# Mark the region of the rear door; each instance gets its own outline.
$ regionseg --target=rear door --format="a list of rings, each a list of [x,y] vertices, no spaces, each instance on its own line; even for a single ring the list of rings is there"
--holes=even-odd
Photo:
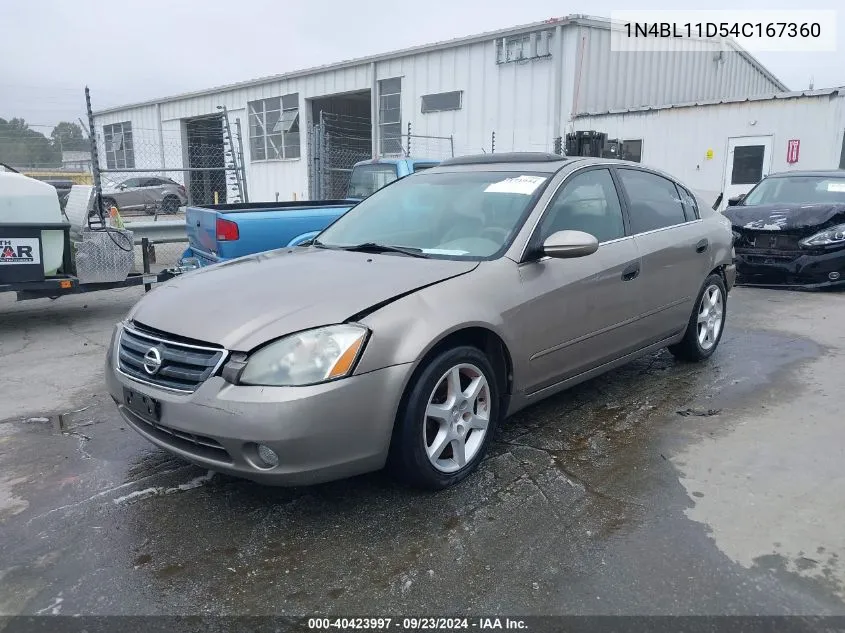
[[[754,185],[768,175],[771,167],[773,140],[773,136],[755,136],[751,137],[733,137],[728,139],[727,156],[723,181],[723,190],[724,194],[721,205],[721,209],[727,208],[727,200],[738,195],[748,193]]]
[[[641,258],[641,294],[643,313],[638,335],[650,343],[662,340],[676,333],[685,326],[691,313],[693,302],[708,272],[710,245],[704,234],[694,198],[688,191],[662,175],[632,167],[616,168],[626,198],[631,227]]]
[[[161,197],[163,182],[160,178],[143,178],[140,183],[141,189],[142,204],[146,207],[151,208],[156,207],[160,201]]]
[[[524,309],[511,317],[517,325],[517,335],[526,342],[528,374],[526,388],[530,394],[618,357],[640,346],[635,336],[641,303],[642,282],[638,273],[640,266],[636,243],[627,232],[619,195],[610,170],[604,166],[576,171],[555,194],[529,243],[529,250],[536,248],[553,233],[563,230],[580,230],[594,235],[601,244],[593,255],[570,259],[542,257],[524,261],[519,268],[520,280],[527,299]]]

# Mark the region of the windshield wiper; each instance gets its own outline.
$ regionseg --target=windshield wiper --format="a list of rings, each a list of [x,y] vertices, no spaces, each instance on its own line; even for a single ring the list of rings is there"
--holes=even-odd
[[[361,244],[339,247],[344,250],[353,251],[378,253],[391,252],[401,253],[412,257],[427,258],[422,249],[416,248],[382,244],[371,242],[366,242]]]

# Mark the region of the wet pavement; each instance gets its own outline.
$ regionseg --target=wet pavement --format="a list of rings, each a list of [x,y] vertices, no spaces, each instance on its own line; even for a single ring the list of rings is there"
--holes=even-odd
[[[0,614],[462,614],[845,614],[845,420],[840,407],[845,361],[845,295],[738,289],[730,295],[728,325],[718,353],[705,365],[679,364],[666,352],[645,358],[534,406],[504,423],[481,470],[457,487],[434,495],[405,489],[379,473],[310,488],[271,488],[205,472],[153,447],[122,423],[102,385],[102,357],[112,323],[122,317],[139,295],[135,290],[16,304],[0,298],[0,506]]]

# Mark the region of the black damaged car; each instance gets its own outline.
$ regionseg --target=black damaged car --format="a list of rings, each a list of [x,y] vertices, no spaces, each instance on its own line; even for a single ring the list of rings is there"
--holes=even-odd
[[[794,171],[770,175],[758,183],[748,194],[730,199],[724,213],[733,225],[737,272],[737,283],[748,285],[771,285],[818,288],[845,284],[845,170],[827,171]]]

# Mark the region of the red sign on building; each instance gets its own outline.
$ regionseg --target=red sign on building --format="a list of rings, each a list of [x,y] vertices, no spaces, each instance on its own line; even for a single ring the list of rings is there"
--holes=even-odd
[[[797,163],[799,159],[800,141],[799,139],[792,139],[788,141],[788,146],[786,160],[789,164]]]

